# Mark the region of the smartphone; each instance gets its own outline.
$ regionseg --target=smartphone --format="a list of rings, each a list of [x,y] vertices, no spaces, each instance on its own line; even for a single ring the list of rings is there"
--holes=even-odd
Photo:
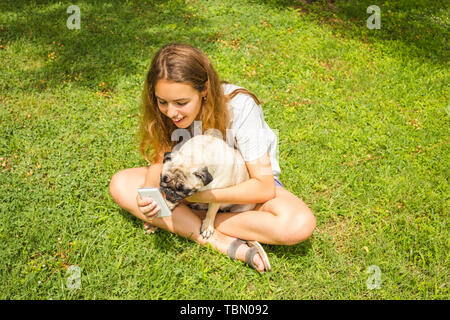
[[[160,208],[160,210],[157,215],[157,217],[165,217],[170,216],[173,214],[172,213],[168,206],[159,189],[155,187],[151,188],[138,188],[137,191],[141,198],[141,199],[148,198],[152,198],[157,204]]]

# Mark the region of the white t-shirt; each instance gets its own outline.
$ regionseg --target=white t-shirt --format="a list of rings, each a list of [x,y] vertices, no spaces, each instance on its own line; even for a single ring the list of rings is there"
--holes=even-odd
[[[261,158],[267,152],[269,153],[273,177],[278,179],[281,171],[278,160],[278,149],[277,136],[265,121],[262,108],[251,96],[243,93],[239,93],[229,102],[229,106],[231,125],[231,130],[227,130],[227,142],[233,141],[235,146],[241,153],[245,161],[249,162]],[[224,94],[228,94],[235,90],[242,87],[232,84],[222,84]]]

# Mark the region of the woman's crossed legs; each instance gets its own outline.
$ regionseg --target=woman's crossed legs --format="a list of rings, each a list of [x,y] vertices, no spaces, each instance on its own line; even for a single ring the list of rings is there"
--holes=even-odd
[[[256,240],[262,243],[282,245],[292,245],[305,240],[310,237],[315,228],[316,220],[310,209],[299,199],[289,191],[281,187],[276,186],[276,197],[263,204],[259,204],[251,211],[239,213],[219,213],[215,220],[215,232],[210,238],[205,240],[200,233],[200,228],[205,212],[192,210],[184,204],[177,206],[170,217],[154,218],[150,221],[140,212],[136,202],[137,188],[144,186],[148,167],[122,169],[112,177],[110,184],[110,192],[113,199],[119,206],[143,221],[194,241],[202,245],[210,244],[216,249],[225,254],[233,241],[237,238],[248,240]],[[237,259],[244,261],[246,252],[250,248],[246,245],[241,245],[237,250],[236,255]],[[257,253],[252,261],[260,272],[264,272],[264,265],[261,258]],[[159,177],[154,181],[159,181]]]

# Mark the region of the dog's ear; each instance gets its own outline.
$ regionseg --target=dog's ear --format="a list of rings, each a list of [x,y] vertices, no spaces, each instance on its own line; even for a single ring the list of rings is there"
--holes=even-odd
[[[171,152],[165,152],[164,154],[163,163],[165,163],[167,161],[171,160]]]
[[[192,173],[203,181],[204,186],[208,185],[213,179],[212,175],[209,172],[207,167],[206,166],[202,168]]]

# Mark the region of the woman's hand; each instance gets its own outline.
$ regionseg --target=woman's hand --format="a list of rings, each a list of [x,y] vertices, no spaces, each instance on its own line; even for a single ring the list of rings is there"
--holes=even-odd
[[[136,198],[139,211],[148,219],[151,220],[157,215],[160,210],[159,206],[156,203],[152,198],[147,198],[141,199],[140,195],[138,194]]]

